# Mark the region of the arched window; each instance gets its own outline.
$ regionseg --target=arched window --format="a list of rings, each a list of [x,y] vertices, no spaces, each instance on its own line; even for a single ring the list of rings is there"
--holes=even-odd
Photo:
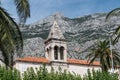
[[[64,58],[64,47],[60,47],[60,59],[63,60]]]
[[[55,46],[54,49],[54,59],[57,60],[58,58],[58,46]]]
[[[49,49],[47,47],[47,54],[49,58]]]

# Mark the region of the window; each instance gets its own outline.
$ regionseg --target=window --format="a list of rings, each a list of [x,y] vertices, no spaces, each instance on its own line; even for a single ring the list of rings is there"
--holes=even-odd
[[[58,46],[55,46],[54,49],[54,59],[57,60],[58,58]]]
[[[50,52],[49,54],[49,49],[47,47],[47,56],[49,59]]]
[[[60,47],[60,59],[63,60],[64,58],[64,47]]]
[[[49,56],[49,49],[47,47],[47,53]]]

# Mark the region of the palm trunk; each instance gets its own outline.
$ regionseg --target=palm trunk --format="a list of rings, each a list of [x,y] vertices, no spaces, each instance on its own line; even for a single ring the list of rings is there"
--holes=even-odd
[[[101,66],[102,72],[108,72],[108,70],[106,66],[103,65]]]
[[[13,54],[15,53],[11,53],[9,57],[10,57],[9,62],[10,66],[9,64],[11,70],[12,68],[13,70]]]

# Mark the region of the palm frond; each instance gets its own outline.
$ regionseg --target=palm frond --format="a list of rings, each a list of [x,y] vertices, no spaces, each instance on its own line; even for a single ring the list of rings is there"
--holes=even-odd
[[[119,16],[120,14],[120,8],[117,8],[113,10],[107,14],[105,21],[108,21],[111,17],[112,16],[116,16],[114,15]],[[120,26],[118,26],[118,27],[114,33],[113,33],[112,37],[114,37],[114,35],[117,35],[117,38],[116,36],[112,43],[114,45],[117,43],[120,37]]]
[[[30,5],[28,1],[29,0],[14,0],[16,7],[17,11],[20,21],[20,22],[25,23],[27,18],[31,17],[30,16]]]
[[[0,48],[3,54],[4,55],[8,55],[14,52],[15,50],[19,52],[20,51],[22,51],[23,47],[23,42],[21,33],[19,29],[19,26],[15,23],[14,19],[10,17],[10,16],[6,11],[4,8],[0,7]]]
[[[99,55],[100,54],[95,51],[92,56],[92,52],[91,55],[88,55],[88,60],[91,65],[95,60],[97,58],[98,58]],[[90,59],[91,59],[91,60],[90,61]]]
[[[109,40],[104,40],[100,41],[98,44],[97,43],[95,47],[91,49],[91,53],[86,56],[87,57],[90,64],[92,64],[96,59],[96,58],[100,60],[101,67],[103,71],[108,71],[108,69],[110,69],[112,65],[111,60],[111,53],[110,49]],[[114,66],[115,64],[114,69],[119,62],[120,64],[120,54],[119,56],[118,52],[115,52],[117,51],[113,49],[112,53],[113,51],[112,55],[113,53],[114,63],[115,61]]]
[[[114,34],[119,34],[120,32],[120,27],[119,25],[117,29],[116,29]]]
[[[3,59],[2,61],[4,62],[6,66],[9,66],[9,57],[6,49],[3,48],[6,48],[2,46],[4,45],[0,44],[0,51],[2,51]]]
[[[119,41],[120,35],[119,33],[114,39],[112,44],[114,45],[115,44]]]
[[[11,34],[12,40],[11,38],[11,42],[15,42],[15,45],[17,46],[15,46],[18,52],[19,48],[21,51],[23,48],[23,42],[22,35],[20,31],[19,27],[16,23],[13,18],[12,19],[8,13],[7,13],[5,9],[0,7],[0,12],[1,16],[0,14],[1,29],[2,29],[2,25],[4,29],[5,28],[6,31],[7,29],[6,33],[8,33],[6,34],[10,36]]]
[[[111,17],[111,16],[116,15],[114,14],[120,12],[120,8],[117,8],[113,10],[107,14],[105,21],[109,20]]]

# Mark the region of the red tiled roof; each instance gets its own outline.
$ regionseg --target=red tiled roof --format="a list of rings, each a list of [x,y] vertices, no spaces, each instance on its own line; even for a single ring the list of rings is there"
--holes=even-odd
[[[77,64],[86,65],[90,65],[88,61],[87,60],[83,60],[73,59],[67,59],[68,63],[73,64]],[[100,66],[100,63],[98,61],[94,61],[91,65],[96,66]]]
[[[19,58],[15,61],[27,62],[31,62],[42,63],[49,63],[49,60],[45,59],[47,58],[39,57],[25,57],[23,58]]]
[[[31,62],[42,63],[50,63],[50,61],[43,57],[25,57],[23,58],[19,58],[15,61],[27,62]],[[73,59],[67,59],[67,63],[73,64],[84,65],[89,65],[89,61],[88,63],[87,60],[83,60]],[[93,64],[90,65],[96,66],[100,66],[100,63],[96,61],[94,63],[93,61]]]

